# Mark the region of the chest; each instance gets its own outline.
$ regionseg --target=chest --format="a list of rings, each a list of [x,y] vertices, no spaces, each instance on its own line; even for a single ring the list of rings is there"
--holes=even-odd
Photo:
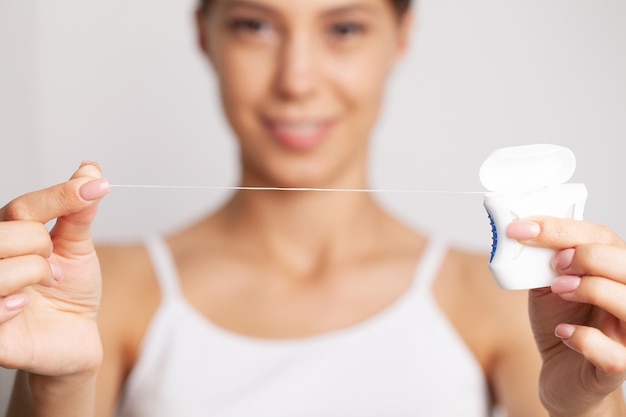
[[[402,260],[364,263],[316,271],[306,275],[295,275],[267,265],[246,266],[215,262],[202,268],[194,267],[180,269],[181,290],[187,301],[207,319],[235,333],[261,338],[279,339],[304,337],[336,330],[357,324],[387,309],[403,297],[414,283],[416,260],[410,258]]]

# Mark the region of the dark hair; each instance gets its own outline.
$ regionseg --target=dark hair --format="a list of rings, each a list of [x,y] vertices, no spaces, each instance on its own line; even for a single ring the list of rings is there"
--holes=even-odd
[[[391,2],[394,9],[395,9],[398,16],[403,16],[409,9],[411,5],[412,0],[386,0]],[[209,10],[214,0],[200,0],[200,9],[205,11]]]

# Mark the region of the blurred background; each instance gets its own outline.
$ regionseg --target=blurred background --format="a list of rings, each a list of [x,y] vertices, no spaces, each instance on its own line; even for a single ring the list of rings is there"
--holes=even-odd
[[[625,200],[621,195],[626,172],[626,4],[623,0],[419,0],[411,50],[391,81],[387,103],[372,141],[371,187],[428,190],[481,191],[477,169],[490,152],[503,146],[545,142],[571,147],[579,163],[573,181],[586,183],[589,193],[585,218],[611,227],[626,238]],[[197,49],[193,21],[194,0],[53,0],[1,0],[0,9],[0,206],[22,193],[66,180],[83,159],[99,160],[112,184],[197,185],[237,185],[237,151],[219,106],[213,74]],[[218,206],[229,193],[203,190],[114,189],[104,201],[93,231],[100,242],[133,241],[152,231],[167,232],[183,226]],[[486,252],[491,247],[490,230],[480,194],[386,194],[377,196],[392,211],[416,228],[442,235],[458,245]],[[0,412],[9,386],[6,378],[0,378]]]

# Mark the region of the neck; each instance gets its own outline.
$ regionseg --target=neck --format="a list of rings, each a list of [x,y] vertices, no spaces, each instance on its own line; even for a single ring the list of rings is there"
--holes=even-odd
[[[222,212],[226,217],[230,235],[240,237],[255,247],[254,251],[266,259],[275,260],[294,272],[307,273],[323,265],[335,263],[370,252],[376,243],[384,216],[383,212],[369,193],[298,191],[239,191],[227,205]],[[319,188],[367,188],[364,181],[349,181],[350,186],[346,187],[342,184],[331,184]]]

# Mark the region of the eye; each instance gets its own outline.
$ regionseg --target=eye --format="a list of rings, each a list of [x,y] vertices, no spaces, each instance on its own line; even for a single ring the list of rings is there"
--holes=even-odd
[[[240,19],[235,19],[230,22],[230,28],[236,33],[255,35],[258,34],[262,34],[271,30],[271,25],[263,20],[258,19],[246,18]]]
[[[329,31],[331,36],[338,38],[347,38],[355,36],[361,34],[365,32],[365,28],[363,25],[356,23],[338,23],[332,25]]]

